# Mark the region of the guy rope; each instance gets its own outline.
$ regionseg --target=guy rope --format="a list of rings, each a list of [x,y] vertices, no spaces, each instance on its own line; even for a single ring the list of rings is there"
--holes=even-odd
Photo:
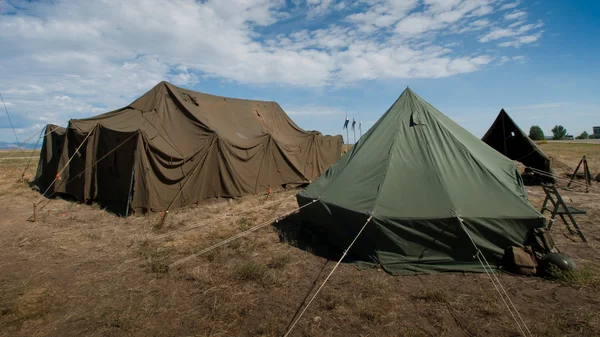
[[[7,160],[16,155],[17,154],[22,154],[22,153],[24,150],[23,144],[25,144],[31,140],[37,135],[41,132],[39,131],[34,131],[36,132],[22,142],[19,146],[18,144],[18,148],[22,150],[21,152],[14,151],[14,152],[7,156],[2,158],[0,158],[0,161]],[[44,127],[40,130],[43,131]]]
[[[0,93],[0,99],[1,99],[4,106],[5,111],[10,125],[18,145],[23,153],[24,155],[25,153],[25,152],[22,146],[22,143],[20,143],[15,129],[12,123],[12,121],[8,110],[6,104],[3,99],[2,95]]]
[[[367,225],[372,219],[372,216],[369,217],[352,241],[343,253],[341,257],[328,275],[316,291],[312,297],[298,316],[293,323],[289,327],[284,334],[283,337],[287,337],[301,318],[308,308],[313,301],[329,279],[333,274],[342,261],[346,256],[348,252],[352,247]]]
[[[526,337],[533,336],[527,325],[497,276],[494,272],[493,269],[478,246],[477,246],[463,222],[462,218],[457,217],[460,225],[476,250],[475,256],[478,260],[491,281],[502,300],[515,322],[521,334]]]
[[[537,169],[520,164],[520,166],[522,166],[531,170],[535,173],[548,177],[556,179],[558,181],[565,182],[569,182],[570,180],[566,178],[560,177],[554,174],[550,173]],[[572,184],[574,184],[580,187],[586,187],[593,191],[600,193],[600,188],[593,186],[586,186],[586,184],[576,181],[572,181]]]
[[[68,181],[61,180],[60,187],[64,183],[67,185],[75,179],[76,179],[86,172],[87,170],[96,166],[97,164],[130,140],[134,137],[138,135],[138,133],[134,133],[127,138],[118,145],[94,162],[91,166],[87,166],[80,172],[74,176]],[[67,167],[70,162],[78,152],[92,132],[96,127],[96,125],[88,134],[84,140],[80,145],[64,167],[60,170],[56,177],[44,192],[41,197],[38,201],[34,203],[34,223],[36,219],[36,214],[38,204],[42,201],[48,191],[57,180],[60,179],[60,176],[63,170]],[[49,199],[39,210],[43,209],[45,207],[49,204],[52,199]],[[55,191],[47,197],[50,198],[58,192]]]
[[[294,195],[289,195],[278,200],[274,200],[270,202],[262,204],[249,208],[244,209],[236,212],[231,213],[227,213],[215,219],[211,219],[210,222],[215,222],[228,218],[232,217],[239,214],[246,213],[250,211],[258,209],[265,208],[271,205],[281,203]],[[151,238],[155,240],[160,239],[177,234],[194,229],[198,228],[208,223],[210,221],[203,221],[190,226],[189,226],[176,230],[165,233],[159,234]]]
[[[44,192],[43,191],[41,198],[34,204],[38,204],[44,198],[51,187],[57,180],[61,179],[61,175],[63,172],[68,166],[72,160],[79,152],[82,146],[86,143],[87,139],[91,136],[93,132],[97,127],[99,125],[95,125],[88,133],[81,143],[76,149],[73,154],[68,160],[67,162],[63,167],[57,174],[53,181],[52,181]]]

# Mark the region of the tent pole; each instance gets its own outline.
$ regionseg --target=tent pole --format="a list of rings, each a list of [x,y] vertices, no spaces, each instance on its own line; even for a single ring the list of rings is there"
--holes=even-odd
[[[112,153],[122,146],[124,144],[135,135],[135,133],[127,139],[122,142],[99,159],[94,162],[91,166],[87,166],[80,172],[72,178],[65,183],[65,180],[61,180],[61,181],[58,186],[62,186],[63,183],[67,185],[75,179],[79,177],[89,169],[94,167],[102,160],[106,158]],[[47,197],[50,198],[53,196],[58,192],[54,191]],[[39,209],[41,210],[50,203],[48,202]],[[56,130],[53,130],[45,134],[47,135],[55,131]],[[41,202],[41,200],[37,202]]]
[[[132,193],[134,177],[135,167],[136,150],[134,150],[133,155],[133,160],[131,176],[130,182],[130,186],[128,195],[127,204],[125,215],[127,217],[129,216],[130,204]]]
[[[503,136],[504,155],[507,156],[506,140],[507,134],[506,136],[505,125],[505,117],[503,113],[502,118]]]

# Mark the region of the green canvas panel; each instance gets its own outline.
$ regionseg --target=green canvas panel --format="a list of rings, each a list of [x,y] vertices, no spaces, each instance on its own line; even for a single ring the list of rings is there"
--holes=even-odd
[[[489,261],[498,262],[506,247],[528,243],[531,229],[544,226],[544,219],[528,201],[516,165],[459,126],[413,92],[408,88],[392,106],[352,149],[348,152],[321,177],[297,195],[299,204],[304,205],[313,200],[319,200],[301,211],[308,223],[324,235],[327,240],[341,249],[345,249],[369,216],[373,218],[350,253],[363,265],[378,264],[393,274],[422,272],[461,271],[482,271],[478,261],[474,259],[475,249],[458,219],[463,219],[463,225]]]

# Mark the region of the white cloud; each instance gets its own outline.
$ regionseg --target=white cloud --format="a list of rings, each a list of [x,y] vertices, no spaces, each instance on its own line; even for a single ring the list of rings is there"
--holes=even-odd
[[[399,22],[396,27],[396,31],[400,34],[413,35],[419,34],[431,30],[441,28],[442,24],[443,23],[431,17],[420,14],[416,14],[410,16]]]
[[[70,118],[78,118],[123,106],[163,79],[186,87],[214,79],[246,84],[273,84],[295,87],[326,87],[343,85],[363,80],[410,78],[438,78],[476,71],[492,62],[491,52],[465,52],[462,33],[482,30],[480,42],[496,41],[514,46],[531,43],[540,36],[536,26],[520,20],[520,26],[506,27],[493,23],[489,15],[493,10],[493,0],[362,0],[358,2],[327,0],[294,1],[297,7],[286,7],[286,0],[170,0],[129,0],[106,5],[104,1],[60,0],[49,2],[31,2],[24,0],[11,0],[14,6],[4,3],[0,26],[0,90],[21,114],[31,121],[60,123]],[[300,15],[312,20],[286,20],[282,31],[277,23]]]
[[[317,106],[306,105],[308,106],[294,106],[285,108],[286,113],[292,116],[313,116],[334,115],[342,115],[346,112],[337,107]]]
[[[510,60],[510,57],[506,56],[503,56],[499,59],[498,64],[499,65],[500,65],[504,64]]]
[[[4,92],[5,94],[22,96],[23,95],[43,94],[45,90],[39,86],[37,85],[21,85],[19,86],[10,88]]]
[[[478,8],[471,13],[471,16],[481,16],[493,13],[494,10],[493,7],[489,6],[482,6]]]
[[[488,26],[491,23],[486,19],[479,19],[481,20],[477,20],[471,23],[470,22],[470,26],[481,28]]]
[[[517,56],[512,56],[514,57],[505,56],[501,56],[496,63],[496,65],[502,65],[511,61],[517,63],[523,63],[525,62],[527,58],[525,56],[521,55]]]
[[[374,27],[388,27],[398,22],[402,18],[406,16],[411,10],[415,9],[418,4],[418,0],[395,1],[390,0],[386,1],[362,1],[370,4],[367,10],[349,15],[346,18],[347,20],[361,25],[362,30],[377,29]]]
[[[325,14],[329,9],[330,3],[331,5],[331,0],[307,0],[307,2],[309,9],[307,16],[311,18]]]
[[[437,31],[446,28],[451,25],[459,25],[470,18],[475,18],[484,16],[493,12],[493,8],[488,5],[492,1],[484,0],[425,0],[426,11],[413,13],[405,17],[397,23],[395,30],[397,33],[406,38],[411,38],[427,32]],[[463,29],[458,31],[462,33],[470,29]]]
[[[501,47],[520,47],[521,45],[534,43],[535,42],[540,38],[541,34],[542,33],[537,33],[539,34],[531,35],[521,36],[512,41],[503,42],[498,44]]]
[[[517,27],[522,25],[526,22],[523,20],[519,20],[521,21],[517,21],[509,25],[508,27],[511,28]]]
[[[521,55],[519,56],[515,56],[511,59],[514,61],[518,61],[517,62],[521,63],[525,62],[526,58],[526,57]]]
[[[515,20],[520,19],[528,15],[527,14],[525,11],[516,11],[514,12],[506,15],[503,17],[507,20]]]
[[[473,21],[466,24],[461,28],[459,27],[453,27],[454,29],[450,31],[461,34],[467,32],[480,31],[486,29],[491,25],[491,22],[487,19],[480,19]]]
[[[506,10],[514,8],[518,6],[519,5],[519,1],[515,1],[517,2],[508,3],[503,5],[498,9],[501,10]]]
[[[479,42],[487,42],[511,38],[511,40],[502,42],[498,44],[501,47],[518,47],[524,44],[530,44],[538,40],[542,36],[542,31],[532,34],[530,32],[543,26],[542,23],[524,25],[521,23],[518,25],[511,25],[505,28],[496,27],[491,30],[479,38]]]
[[[479,39],[480,42],[487,42],[517,35],[517,34],[518,33],[511,29],[507,28],[496,28],[486,34]]]

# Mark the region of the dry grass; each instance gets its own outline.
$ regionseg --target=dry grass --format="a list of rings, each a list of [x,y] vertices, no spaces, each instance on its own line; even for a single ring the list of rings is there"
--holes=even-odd
[[[212,336],[280,336],[309,289],[323,280],[334,263],[328,263],[320,275],[324,260],[318,253],[299,244],[303,238],[270,226],[169,270],[167,266],[173,262],[296,208],[295,190],[277,192],[267,201],[264,196],[216,201],[171,212],[163,228],[155,230],[158,214],[121,218],[96,207],[55,199],[39,213],[37,223],[30,222],[31,202],[40,196],[27,185],[34,173],[31,169],[25,176],[25,182],[19,182],[24,163],[0,162],[0,335],[13,336],[147,336],[151,335]],[[451,336],[455,335],[510,336],[519,333],[486,275],[450,275],[393,277],[377,269],[361,271],[342,263],[298,324],[292,336]],[[498,275],[534,334],[541,336],[600,336],[598,280],[597,244],[600,240],[598,221],[600,213],[599,193],[584,193],[580,187],[560,193],[572,205],[588,210],[588,214],[577,218],[591,244],[587,246],[558,222],[553,227],[554,237],[562,251],[572,256],[581,267],[575,274],[561,275],[556,281]],[[600,168],[600,145],[547,143],[541,147],[552,156],[555,170],[562,175],[573,169],[583,154],[587,154],[591,169],[595,174]],[[540,188],[529,187],[530,201],[539,209],[544,196]]]
[[[573,171],[583,156],[586,155],[589,167],[591,172],[594,176],[600,172],[600,144],[590,143],[578,143],[574,142],[568,143],[562,143],[548,142],[545,144],[541,144],[540,148],[551,156],[553,168],[561,173],[573,173]]]
[[[155,273],[159,273],[163,274],[168,272],[168,264],[166,260],[166,256],[168,256],[169,249],[162,248],[156,245],[148,240],[144,240],[140,245],[140,254],[142,258],[146,261],[147,265],[147,271]]]

